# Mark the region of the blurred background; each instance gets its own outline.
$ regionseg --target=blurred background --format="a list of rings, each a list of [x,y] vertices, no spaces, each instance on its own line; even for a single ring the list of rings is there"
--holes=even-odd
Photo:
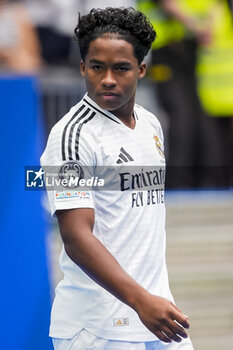
[[[2,348],[9,350],[51,350],[52,346],[48,334],[50,310],[56,284],[62,277],[57,266],[61,242],[56,222],[50,217],[46,194],[42,191],[25,191],[24,166],[37,166],[51,128],[85,93],[85,86],[79,72],[79,51],[73,35],[79,13],[84,14],[94,7],[134,6],[146,14],[150,19],[157,33],[157,38],[147,59],[148,69],[147,77],[138,85],[137,101],[157,116],[163,127],[165,140],[167,164],[167,258],[171,287],[177,303],[189,316],[192,326],[190,333],[196,350],[232,350],[233,339],[233,134],[233,0],[173,0],[137,1],[21,0],[15,1],[0,0],[0,112],[3,129],[1,140],[3,158],[1,176],[3,185],[1,210],[3,229],[0,237],[2,277],[0,300],[1,306],[1,330],[4,335]],[[7,176],[4,171],[7,166]]]

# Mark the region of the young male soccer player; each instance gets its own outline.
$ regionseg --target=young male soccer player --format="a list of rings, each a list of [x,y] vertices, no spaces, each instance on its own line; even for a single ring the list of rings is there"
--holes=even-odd
[[[163,173],[164,157],[162,144],[163,138],[160,124],[154,115],[135,104],[135,93],[138,80],[144,77],[146,70],[146,65],[143,60],[155,38],[155,32],[143,14],[132,9],[108,8],[104,10],[93,10],[87,15],[81,17],[75,31],[81,54],[81,74],[85,77],[87,93],[79,103],[55,125],[50,134],[46,148],[41,160],[42,166],[54,165],[73,170],[75,166],[82,167],[88,166],[95,174],[102,165],[102,175],[109,177],[109,169],[113,166],[118,167],[120,173],[114,173],[112,181],[118,185],[119,191],[112,190],[48,192],[52,214],[57,216],[64,245],[61,254],[60,262],[64,277],[57,287],[52,312],[50,332],[55,350],[114,349],[140,349],[193,350],[192,344],[184,328],[189,328],[188,318],[173,303],[173,299],[169,289],[165,257],[165,215],[163,191],[164,179]],[[157,188],[149,190],[149,184]],[[127,171],[123,169],[127,163]]]

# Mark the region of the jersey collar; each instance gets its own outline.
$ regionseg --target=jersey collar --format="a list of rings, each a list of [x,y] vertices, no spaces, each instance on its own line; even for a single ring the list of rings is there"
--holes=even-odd
[[[120,124],[122,123],[115,115],[108,111],[103,109],[90,98],[87,93],[86,93],[83,98],[84,103],[85,102],[91,107],[98,112],[112,120],[117,123]]]
[[[103,115],[107,117],[113,121],[119,124],[124,125],[122,126],[129,128],[118,118],[112,113],[107,110],[102,109],[99,105],[94,102],[88,95],[88,93],[86,93],[83,98],[83,101],[86,103],[95,110],[102,114]],[[134,114],[136,121],[136,125],[137,123],[138,117],[134,107]],[[132,129],[128,128],[131,129],[129,130],[133,130],[136,128]]]

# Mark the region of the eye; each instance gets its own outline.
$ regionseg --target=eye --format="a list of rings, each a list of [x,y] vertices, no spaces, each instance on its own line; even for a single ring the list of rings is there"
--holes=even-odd
[[[96,71],[98,71],[102,69],[103,68],[99,65],[96,65],[92,66],[92,69]]]
[[[128,68],[124,67],[117,67],[116,70],[121,72],[125,72],[129,70]]]

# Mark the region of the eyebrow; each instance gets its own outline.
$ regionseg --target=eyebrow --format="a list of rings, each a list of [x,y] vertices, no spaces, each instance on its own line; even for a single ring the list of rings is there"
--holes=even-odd
[[[115,66],[119,66],[130,67],[132,66],[130,62],[117,62],[113,65]]]
[[[115,63],[114,62],[114,66],[118,66],[131,67],[131,63],[130,62],[120,61]],[[96,59],[92,59],[88,62],[92,64],[98,64],[102,65],[106,64],[102,61]]]
[[[95,64],[103,64],[105,63],[96,59],[92,59],[88,62]]]

